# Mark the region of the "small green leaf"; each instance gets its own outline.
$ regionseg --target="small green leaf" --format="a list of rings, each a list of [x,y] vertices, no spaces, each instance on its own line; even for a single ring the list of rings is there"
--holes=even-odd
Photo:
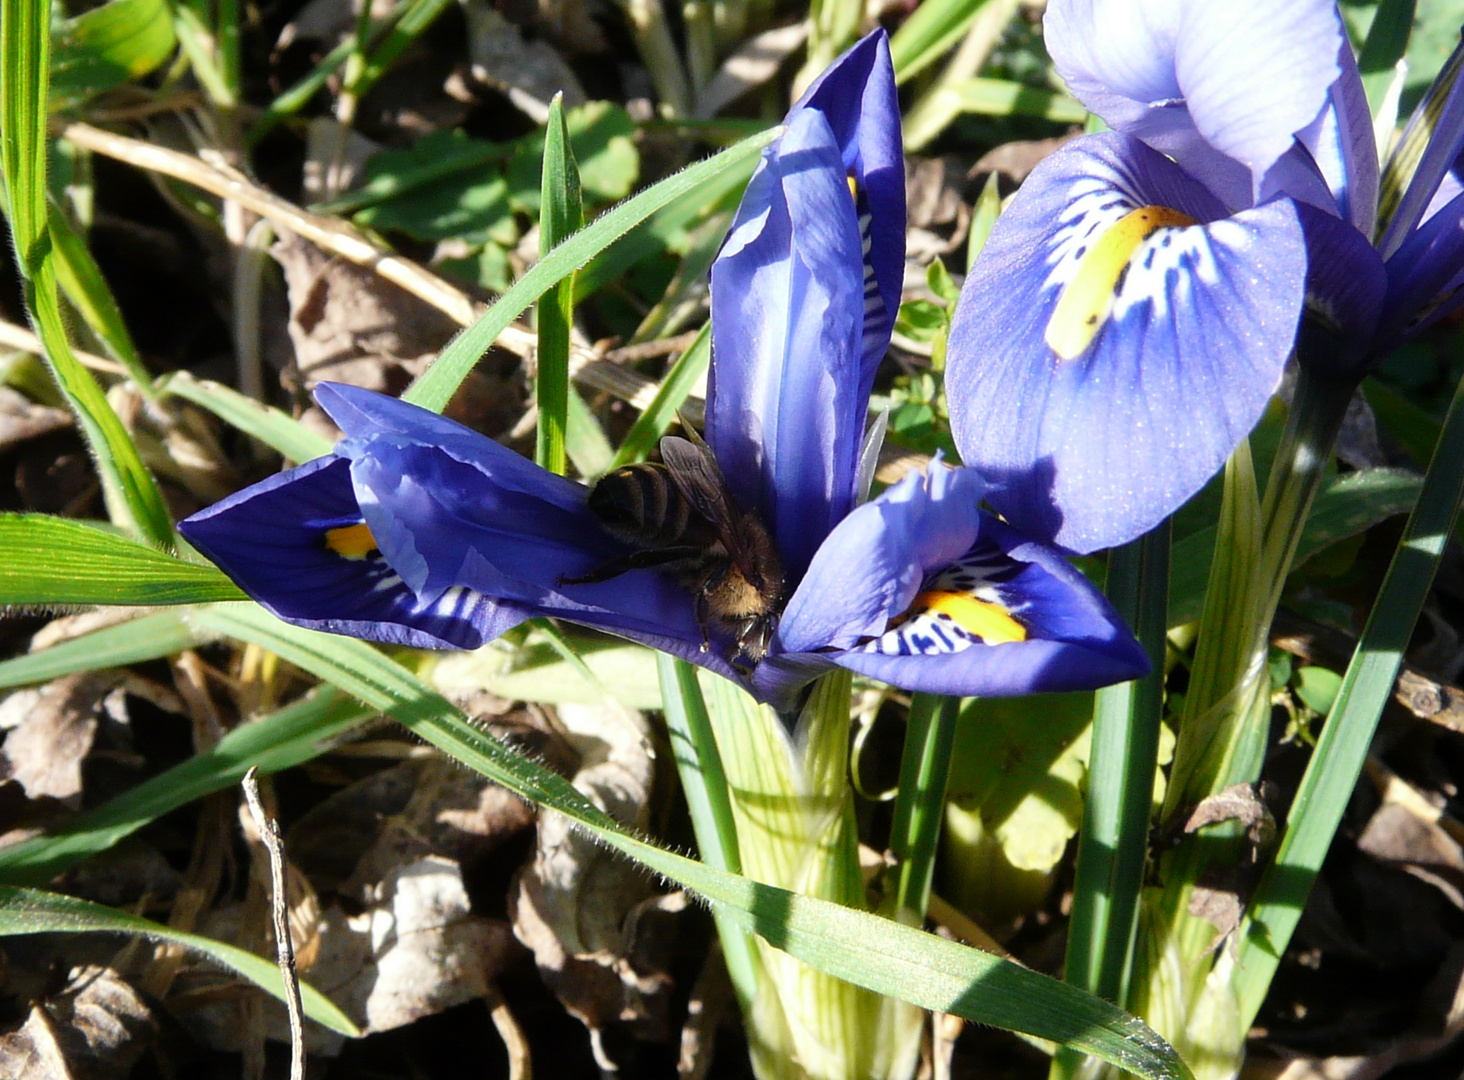
[[[1309,665],[1296,670],[1294,678],[1294,684],[1297,695],[1310,709],[1321,715],[1326,715],[1331,709],[1341,685],[1342,679],[1339,674],[1327,668],[1315,665]]]
[[[173,53],[177,44],[173,23],[165,0],[113,0],[57,25],[53,33],[51,76],[52,109],[70,108],[101,92],[130,79],[138,78],[160,67]]]
[[[276,963],[219,941],[167,927],[105,906],[59,894],[24,888],[0,886],[0,936],[54,932],[103,932],[145,936],[152,940],[173,942],[202,953],[240,975],[274,997],[283,1000],[283,982]],[[300,989],[304,1011],[312,1019],[343,1035],[358,1037],[363,1033],[326,997],[301,980]]]
[[[364,187],[333,204],[338,207],[362,206],[353,217],[357,223],[382,232],[397,230],[420,240],[457,239],[472,245],[491,241],[512,246],[520,234],[508,197],[510,188],[495,163],[507,157],[509,147],[471,138],[456,131],[427,134],[409,149],[383,151],[373,156],[366,166]]]
[[[0,514],[0,604],[45,606],[111,604],[134,605],[179,604],[244,599],[244,593],[212,565],[184,561],[107,529],[70,520],[42,515]]]

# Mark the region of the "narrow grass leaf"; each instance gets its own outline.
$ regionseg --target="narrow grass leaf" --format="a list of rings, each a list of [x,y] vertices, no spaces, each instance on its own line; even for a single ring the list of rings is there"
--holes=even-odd
[[[1355,787],[1383,709],[1392,692],[1409,639],[1441,561],[1464,493],[1464,386],[1457,389],[1420,494],[1290,810],[1280,844],[1255,893],[1239,935],[1240,951],[1235,970],[1242,1025],[1248,1026],[1259,1009],[1303,911],[1308,896]]]
[[[782,131],[776,127],[745,140],[662,181],[604,213],[554,249],[508,290],[479,320],[452,340],[435,362],[404,394],[403,399],[440,412],[474,365],[507,326],[551,286],[584,265],[600,251],[661,208],[683,198],[709,178],[749,162]]]
[[[170,610],[132,618],[121,624],[105,627],[35,652],[0,662],[0,689],[39,683],[76,672],[91,671],[162,658],[202,644],[218,636],[192,625],[184,610]]]
[[[143,936],[151,940],[171,942],[200,952],[235,972],[277,999],[284,1000],[283,981],[275,962],[212,939],[181,931],[108,907],[64,895],[25,888],[0,886],[0,936],[55,932],[104,932]],[[299,986],[305,1013],[313,1020],[341,1034],[358,1038],[362,1032],[326,997],[302,980]]]
[[[1148,677],[1097,690],[1083,823],[1079,844],[1066,958],[1065,981],[1112,1001],[1122,1001],[1137,929],[1158,760],[1163,707],[1171,523],[1167,519],[1156,530],[1110,553],[1106,585],[1108,597],[1144,646],[1153,667]],[[1073,1076],[1080,1059],[1066,1050],[1055,1056],[1051,1077]]]
[[[297,463],[308,461],[330,452],[332,447],[331,441],[280,410],[263,404],[221,383],[198,379],[187,372],[180,371],[169,375],[161,387],[163,393],[177,396],[206,409],[242,432],[256,439]]]
[[[244,599],[244,594],[214,566],[186,561],[102,527],[45,515],[0,514],[0,605],[35,605],[49,608],[71,605],[168,605]]]
[[[50,235],[57,281],[64,294],[90,329],[102,343],[108,354],[125,368],[140,393],[151,400],[156,398],[151,377],[131,337],[112,292],[83,238],[72,227],[53,200],[49,222]]]
[[[690,664],[660,652],[656,656],[667,729],[702,862],[735,875],[742,872],[737,833],[725,772],[695,669]],[[754,945],[746,931],[732,922],[718,909],[714,909],[727,969],[745,1013],[757,996],[759,966]]]
[[[608,845],[723,907],[729,918],[795,958],[856,985],[931,1009],[1069,1044],[1137,1074],[1153,1078],[1188,1077],[1189,1072],[1167,1044],[1140,1021],[1108,1003],[1018,965],[892,921],[741,878],[669,852],[632,835],[587,800],[567,780],[514,751],[476,727],[445,699],[431,692],[410,673],[364,643],[288,626],[250,605],[205,608],[199,620],[220,631],[257,644],[393,716],[420,737],[525,798],[563,813]]]
[[[925,0],[908,17],[890,39],[890,50],[898,84],[903,84],[938,60],[959,42],[985,7],[987,0]]]
[[[662,437],[676,420],[678,411],[694,388],[706,374],[710,359],[710,323],[706,323],[692,343],[677,359],[660,384],[652,401],[638,418],[623,440],[611,464],[611,469],[646,459]]]
[[[49,5],[38,0],[9,0],[0,7],[0,162],[8,220],[19,266],[24,278],[27,308],[58,384],[77,417],[101,477],[111,514],[122,518],[143,538],[164,548],[172,544],[172,525],[157,485],[142,463],[136,448],[96,382],[73,355],[60,313],[48,216],[46,180],[46,115]]]
[[[565,445],[569,397],[569,347],[573,323],[574,273],[570,273],[540,296],[537,312],[538,343],[536,353],[537,369],[535,388],[538,411],[535,460],[539,465],[559,475],[566,474],[567,458]],[[562,94],[557,94],[551,102],[543,151],[540,196],[539,237],[541,259],[583,226],[583,208],[578,171],[564,117]]]
[[[318,757],[378,712],[330,688],[321,688],[273,713],[233,729],[213,747],[141,783],[104,804],[72,817],[43,835],[0,849],[0,880],[10,884],[42,884],[67,869],[107,849],[147,824],[197,799],[237,784],[250,767],[257,766],[263,774],[275,773]]]
[[[890,839],[890,850],[897,860],[899,873],[895,896],[895,917],[918,927],[923,921],[930,895],[937,850],[945,808],[952,752],[960,708],[960,698],[916,694],[912,697]]]

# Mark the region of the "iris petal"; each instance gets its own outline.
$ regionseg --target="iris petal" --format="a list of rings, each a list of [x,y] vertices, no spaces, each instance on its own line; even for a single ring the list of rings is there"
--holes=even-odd
[[[632,569],[601,582],[570,584],[567,580],[589,575],[631,550],[604,530],[587,505],[587,488],[543,469],[484,436],[427,410],[357,388],[331,385],[317,396],[349,436],[337,449],[351,460],[351,475],[362,513],[389,564],[428,602],[449,588],[464,587],[518,605],[534,614],[558,616],[637,640],[736,677],[726,658],[732,644],[717,634],[709,650],[696,619],[692,592],[668,573]]]
[[[981,514],[978,545],[991,549],[981,554],[987,567],[1005,561],[997,588],[1003,604],[1027,630],[1026,639],[996,644],[973,644],[955,651],[918,655],[890,655],[866,648],[840,652],[834,662],[861,674],[911,690],[962,696],[1003,696],[1052,691],[1086,689],[1139,677],[1150,669],[1146,655],[1108,603],[1078,571],[1052,549],[1026,540],[989,514]]]
[[[798,580],[825,535],[851,509],[867,398],[860,396],[864,288],[859,229],[838,146],[822,113],[805,109],[792,118],[787,131],[756,172],[711,277],[714,358],[708,394],[706,437],[742,509],[757,511],[774,533],[789,580]]]
[[[1044,39],[1069,90],[1112,127],[1146,141],[1206,183],[1234,210],[1253,204],[1266,172],[1291,148],[1294,135],[1312,123],[1325,106],[1329,89],[1338,76],[1337,59],[1344,38],[1333,0],[1297,0],[1279,5],[1267,0],[1234,0],[1218,5],[1203,0],[1078,0],[1050,6],[1044,22]]]
[[[807,573],[785,609],[776,639],[778,649],[793,652],[852,648],[858,640],[882,633],[890,620],[908,607],[929,571],[954,561],[969,548],[976,538],[978,507],[985,485],[971,469],[951,470],[936,464],[927,475],[911,473],[874,500],[859,507],[840,522],[819,549]]]
[[[462,588],[450,589],[424,603],[380,555],[345,558],[326,547],[327,531],[357,523],[362,517],[352,489],[349,461],[329,455],[257,484],[181,522],[178,528],[187,540],[224,569],[248,594],[281,619],[305,627],[394,644],[426,648],[475,648],[529,617],[533,613]]]
[[[886,351],[902,291],[905,248],[906,197],[899,106],[887,34],[879,28],[852,47],[816,79],[790,113],[789,122],[803,109],[816,109],[826,117],[849,174],[856,181],[868,219],[869,250],[865,260],[881,304],[866,317],[865,352],[862,392],[867,398],[877,365]]]
[[[1021,531],[1071,550],[1090,551],[1129,540],[1156,524],[1203,485],[1258,419],[1278,381],[1301,315],[1306,259],[1296,208],[1284,199],[1225,219],[1218,201],[1171,162],[1135,140],[1110,132],[1071,144],[1049,157],[1034,171],[1000,219],[967,280],[952,323],[947,374],[953,433],[964,460],[994,483],[987,499]],[[1201,224],[1153,231],[1135,247],[1115,280],[1110,309],[1100,309],[1089,346],[1074,359],[1060,360],[1047,343],[1060,298],[1106,230],[1144,206],[1172,209]]]

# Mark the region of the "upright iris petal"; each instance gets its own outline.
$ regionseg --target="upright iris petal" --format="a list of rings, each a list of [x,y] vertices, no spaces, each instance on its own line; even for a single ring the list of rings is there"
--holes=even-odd
[[[713,351],[707,438],[715,466],[685,441],[664,444],[668,468],[698,471],[634,473],[668,506],[694,507],[682,532],[674,509],[641,508],[652,529],[610,527],[592,510],[586,487],[544,470],[470,429],[411,405],[359,389],[322,385],[316,397],[346,433],[332,455],[266,481],[181,524],[182,532],[253,596],[288,621],[381,641],[468,648],[531,616],[551,616],[608,631],[701,664],[784,710],[796,705],[802,686],[837,664],[914,689],[981,695],[1094,686],[1142,674],[1148,661],[1106,602],[1062,558],[976,510],[984,485],[970,469],[950,470],[938,461],[857,510],[855,483],[874,368],[888,343],[903,264],[903,192],[893,75],[882,31],[845,54],[790,113],[784,135],[767,150],[712,273]],[[749,511],[767,526],[785,577],[766,651],[747,649],[735,618],[714,609],[713,596],[733,595],[747,605],[748,563],[764,555],[738,547],[761,529],[742,527]],[[707,533],[718,541],[689,554],[681,542]]]

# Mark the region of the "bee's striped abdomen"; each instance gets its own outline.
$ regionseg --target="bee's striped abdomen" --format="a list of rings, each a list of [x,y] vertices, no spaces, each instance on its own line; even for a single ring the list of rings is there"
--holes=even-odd
[[[694,521],[691,508],[675,486],[664,466],[650,462],[625,466],[607,475],[596,484],[589,497],[589,507],[610,531],[624,539],[635,541],[654,547],[666,547],[689,542],[700,525],[699,518]]]

